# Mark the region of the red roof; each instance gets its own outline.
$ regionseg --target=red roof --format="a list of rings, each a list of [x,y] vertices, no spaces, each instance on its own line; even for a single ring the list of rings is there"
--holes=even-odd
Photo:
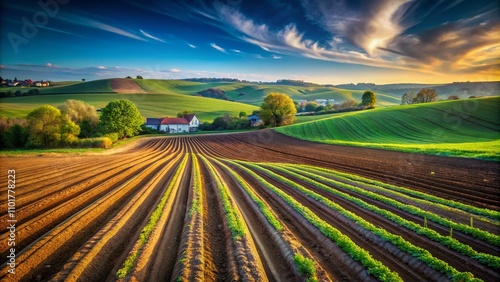
[[[160,123],[163,124],[189,124],[189,122],[184,118],[166,118]]]
[[[189,122],[191,122],[195,116],[195,114],[187,114],[183,116],[185,117],[184,118]]]

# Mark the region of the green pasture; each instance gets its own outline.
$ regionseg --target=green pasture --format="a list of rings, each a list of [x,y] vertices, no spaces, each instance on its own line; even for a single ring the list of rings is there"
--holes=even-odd
[[[91,94],[88,93],[84,94],[65,94],[45,95],[16,97],[0,99],[0,114],[7,117],[24,117],[32,110],[42,105],[49,104],[57,107],[69,99],[81,100],[92,105],[97,108],[104,108],[110,101],[120,99],[127,99],[135,103],[140,111],[143,117],[157,117],[174,116],[179,112],[186,110],[190,110],[196,113],[199,119],[203,121],[211,121],[215,118],[224,115],[227,111],[236,117],[241,110],[249,114],[254,110],[259,109],[251,105],[208,98],[174,94],[119,94],[113,93]]]
[[[335,99],[336,102],[341,103],[349,99],[353,99],[359,102],[364,91],[360,90],[349,90],[319,85],[303,86],[297,86],[274,84],[240,83],[240,82],[196,82],[181,80],[139,79],[133,79],[144,91],[153,94],[180,94],[192,96],[198,92],[210,88],[217,88],[225,91],[229,99],[242,103],[260,106],[265,96],[272,92],[284,93],[296,100]],[[84,82],[56,82],[55,86],[42,88],[38,88],[41,94],[64,94],[111,93],[113,92],[110,85],[110,79],[99,80]],[[381,107],[395,105],[400,103],[400,97],[394,95],[381,93],[377,93],[377,102],[376,106]],[[27,88],[20,90],[25,91],[30,90]]]
[[[487,98],[450,101],[404,106],[397,106],[386,108],[346,113],[276,129],[279,132],[297,138],[317,142],[332,144],[368,147],[380,148],[420,153],[500,160],[500,96]]]

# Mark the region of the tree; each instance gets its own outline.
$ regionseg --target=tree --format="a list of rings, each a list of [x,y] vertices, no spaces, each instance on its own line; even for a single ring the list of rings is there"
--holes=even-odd
[[[264,99],[264,101],[261,106],[262,110],[259,115],[263,121],[264,125],[276,126],[280,126],[284,125],[291,124],[295,121],[296,108],[291,98],[285,94],[281,93],[269,93]]]
[[[373,91],[367,90],[369,91],[365,91],[362,96],[362,100],[360,106],[366,108],[373,108],[376,102],[376,95]]]
[[[87,80],[83,78],[82,81],[83,82],[85,82]]]
[[[425,88],[421,90],[420,90],[416,96],[414,100],[414,103],[422,103],[435,102],[437,99],[438,95],[435,89]]]
[[[178,113],[177,116],[178,117],[184,117],[184,116],[189,114],[193,114],[193,111],[189,110],[185,110],[183,111]]]
[[[59,108],[63,113],[68,115],[69,119],[80,126],[80,137],[84,138],[88,138],[94,135],[97,130],[97,126],[99,119],[97,112],[94,106],[87,104],[82,101],[78,100],[68,100],[63,104]]]
[[[319,112],[325,110],[325,106],[320,105],[314,109],[314,112]]]
[[[449,100],[459,100],[459,97],[456,95],[451,95],[446,99]]]
[[[243,111],[242,110],[239,114],[239,118],[247,117],[247,113]]]
[[[312,102],[307,102],[307,104],[305,106],[305,111],[307,112],[311,112],[315,110],[318,106],[319,104],[317,102],[311,101]]]
[[[138,79],[142,79],[144,78],[140,75],[137,75],[136,78]]]
[[[0,147],[20,148],[24,147],[27,141],[27,120],[22,118],[11,118],[7,119],[0,115],[0,137]]]
[[[132,137],[136,135],[140,132],[142,123],[144,123],[143,118],[140,113],[135,104],[127,100],[117,100],[108,103],[102,110],[99,125],[102,134],[117,132],[120,139],[127,137]]]
[[[413,104],[415,99],[415,95],[413,91],[410,91],[402,95],[401,105]]]
[[[358,104],[357,102],[351,99],[347,100],[338,106],[340,110],[352,109],[356,108]]]
[[[28,114],[28,141],[27,145],[30,147],[56,147],[62,144],[62,145],[69,144],[76,140],[80,130],[79,126],[70,120],[67,115],[61,113],[59,109],[49,105],[45,105],[35,109]]]
[[[213,130],[224,130],[227,128],[228,124],[228,123],[224,117],[219,117],[215,118],[211,125],[210,129]]]

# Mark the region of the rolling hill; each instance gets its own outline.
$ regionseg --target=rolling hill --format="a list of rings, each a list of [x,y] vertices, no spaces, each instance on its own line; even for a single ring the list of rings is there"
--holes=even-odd
[[[95,81],[83,82],[65,83],[60,86],[45,88],[40,88],[41,94],[76,94],[80,93],[85,94],[92,93],[97,94],[121,92],[111,85],[118,81],[125,81],[137,84],[142,90],[136,92],[143,92],[155,94],[180,94],[193,96],[198,92],[210,88],[217,88],[223,90],[230,99],[239,102],[259,106],[266,95],[271,92],[276,92],[285,93],[296,100],[333,99],[340,103],[350,99],[360,101],[364,90],[355,90],[343,89],[329,86],[310,84],[300,86],[272,83],[228,82],[198,82],[186,80],[167,80],[145,79],[104,79]],[[377,92],[377,106],[381,107],[393,105],[400,103],[400,97],[382,92]],[[133,91],[129,91],[121,93],[133,93]]]
[[[489,81],[485,82],[455,82],[447,84],[424,84],[406,83],[394,84],[378,85],[371,83],[345,84],[336,86],[340,88],[355,90],[372,90],[378,93],[387,93],[400,98],[405,93],[412,91],[416,94],[423,88],[430,88],[436,90],[440,99],[446,99],[451,95],[455,95],[461,98],[468,98],[471,96],[489,96],[500,95],[500,82],[496,81]]]
[[[7,117],[25,117],[29,112],[35,108],[45,104],[56,106],[62,105],[66,100],[71,99],[82,100],[98,108],[102,108],[108,103],[113,100],[120,99],[128,99],[136,104],[143,117],[157,117],[174,116],[179,112],[186,110],[190,110],[196,113],[201,121],[212,121],[215,117],[222,116],[227,112],[235,116],[241,111],[251,114],[253,110],[257,110],[258,107],[242,103],[225,101],[215,99],[176,94],[119,94],[115,93],[87,94],[79,93],[81,94],[61,94],[30,96],[16,97],[0,99],[0,113]]]
[[[298,124],[276,129],[279,132],[300,139],[332,144],[371,147],[435,154],[444,154],[454,156],[466,156],[500,160],[500,97],[489,97],[487,98],[460,100],[394,107],[341,114],[319,120]]]
[[[334,99],[340,103],[348,99],[352,99],[360,101],[364,91],[360,90],[348,90],[320,85],[300,86],[285,85],[270,83],[263,84],[243,82],[196,82],[184,80],[135,80],[145,91],[152,93],[176,93],[190,95],[194,95],[199,91],[211,88],[217,88],[223,90],[230,99],[247,104],[260,105],[264,97],[271,92],[276,92],[285,93],[296,100]],[[398,97],[380,92],[376,94],[378,98],[377,106],[388,106],[400,103],[400,97]]]

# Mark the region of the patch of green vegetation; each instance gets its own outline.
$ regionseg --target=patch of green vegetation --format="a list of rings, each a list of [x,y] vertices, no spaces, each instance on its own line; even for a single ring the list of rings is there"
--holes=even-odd
[[[379,148],[418,153],[500,160],[500,97],[487,97],[489,98],[461,100],[412,105],[338,114],[333,117],[275,129],[279,132],[300,139],[331,144]]]
[[[298,86],[274,84],[263,84],[235,82],[211,82],[207,83],[178,80],[168,80],[141,79],[135,80],[139,86],[147,92],[161,94],[175,94],[194,95],[199,91],[205,90],[209,88],[216,88],[224,91],[229,98],[238,102],[259,106],[262,102],[264,97],[271,92],[284,93],[296,100],[333,99],[340,102],[350,99],[361,101],[361,97],[364,91],[362,90],[350,90],[324,86],[320,85],[302,86]],[[390,94],[381,93],[377,93],[377,106],[386,106],[400,104],[400,98]]]
[[[43,87],[39,88],[41,94],[63,94],[86,93],[112,93],[113,91],[110,85],[110,79],[104,79],[100,80],[96,80],[87,82],[75,82],[73,83],[69,82],[55,83],[54,86],[48,87]]]
[[[133,268],[139,256],[154,230],[162,215],[163,211],[170,196],[175,186],[179,185],[178,180],[185,168],[189,157],[186,153],[174,175],[166,191],[161,198],[160,201],[151,215],[147,223],[143,228],[140,233],[135,245],[136,249],[133,250],[125,260],[121,268],[117,271],[116,276],[117,278],[122,279],[129,275]]]
[[[314,261],[299,254],[296,254],[293,259],[295,263],[297,266],[299,273],[308,277],[308,281],[318,281],[315,277],[316,273],[316,270],[314,266]]]
[[[169,116],[174,117],[181,111],[188,109],[196,113],[198,118],[203,121],[211,121],[215,118],[221,116],[228,112],[233,116],[237,116],[240,111],[251,113],[259,108],[251,105],[209,98],[200,97],[176,94],[117,94],[113,93],[99,94],[90,94],[69,94],[47,95],[16,97],[0,99],[0,112],[7,117],[25,117],[32,110],[42,105],[49,104],[57,107],[63,104],[66,100],[70,99],[81,100],[98,108],[103,108],[111,101],[119,99],[126,99],[135,103],[143,117],[162,117]]]
[[[53,155],[62,154],[69,155],[67,154],[80,155],[96,153],[100,153],[110,149],[98,148],[64,148],[42,149],[28,149],[23,148],[19,149],[10,149],[0,150],[0,157],[5,157],[20,156],[27,155],[25,156],[42,155]],[[149,135],[142,135],[124,139],[116,142],[111,149],[117,149],[135,141],[142,138],[150,137],[167,136],[164,134],[151,134]]]

